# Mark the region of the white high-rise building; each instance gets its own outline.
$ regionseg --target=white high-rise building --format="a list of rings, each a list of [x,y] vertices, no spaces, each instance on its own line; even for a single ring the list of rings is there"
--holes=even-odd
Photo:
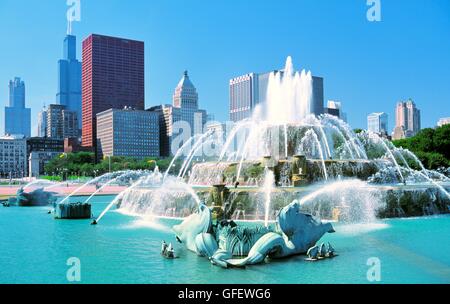
[[[382,112],[380,113],[373,113],[369,114],[367,118],[368,122],[368,131],[371,132],[379,134],[387,134],[388,130],[388,116],[386,113]]]
[[[37,136],[40,137],[46,137],[47,135],[47,110],[45,106],[44,106],[42,110],[38,113],[38,125]]]
[[[182,78],[175,89],[173,96],[173,107],[180,109],[181,116],[181,120],[188,123],[191,129],[191,136],[195,134],[203,133],[203,127],[207,120],[207,114],[205,110],[200,110],[198,103],[198,94],[196,89],[189,77],[187,71],[185,71]]]

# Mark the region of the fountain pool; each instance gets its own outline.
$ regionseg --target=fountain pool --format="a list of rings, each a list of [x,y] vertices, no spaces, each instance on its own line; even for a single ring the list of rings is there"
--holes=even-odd
[[[66,278],[67,267],[66,262],[70,257],[78,257],[81,262],[81,283],[256,283],[370,283],[365,275],[370,267],[366,265],[368,258],[377,257],[381,262],[381,283],[450,283],[450,244],[447,239],[450,232],[450,217],[444,216],[381,220],[368,224],[334,224],[337,233],[325,235],[324,240],[332,242],[340,254],[338,258],[317,263],[306,262],[302,256],[293,257],[282,261],[273,261],[266,265],[249,267],[245,270],[237,269],[223,270],[190,253],[183,247],[176,244],[171,227],[180,221],[164,219],[149,222],[145,218],[126,215],[116,211],[111,211],[99,226],[91,227],[88,221],[54,221],[46,213],[47,207],[30,208],[0,208],[0,231],[9,231],[0,235],[0,243],[4,244],[0,258],[0,283],[69,283]],[[159,250],[162,239],[175,243],[176,251],[181,257],[176,260],[161,259]],[[98,215],[115,196],[97,197],[91,201],[94,213]]]

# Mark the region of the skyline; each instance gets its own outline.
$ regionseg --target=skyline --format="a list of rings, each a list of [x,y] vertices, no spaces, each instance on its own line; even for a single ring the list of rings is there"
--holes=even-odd
[[[450,77],[450,42],[441,38],[450,35],[450,4],[444,0],[437,0],[430,4],[426,0],[386,2],[382,1],[382,22],[369,23],[366,18],[366,1],[336,4],[328,0],[273,3],[240,3],[233,1],[214,3],[206,8],[198,1],[188,4],[173,1],[169,3],[136,3],[132,8],[119,1],[109,1],[107,7],[97,3],[82,0],[81,21],[73,23],[73,34],[77,36],[77,58],[81,61],[81,43],[90,33],[95,33],[139,40],[146,42],[145,61],[145,74],[146,108],[171,102],[172,93],[184,70],[188,70],[199,92],[199,105],[221,121],[228,120],[229,94],[229,79],[243,74],[282,68],[286,57],[292,55],[297,69],[307,68],[314,74],[325,78],[325,102],[330,99],[340,101],[349,117],[349,124],[356,128],[367,128],[367,115],[373,112],[386,112],[389,116],[389,126],[395,126],[395,107],[398,101],[412,98],[422,112],[422,127],[434,127],[440,118],[450,116],[448,109],[450,89],[447,84]],[[0,101],[4,106],[8,99],[7,81],[20,76],[25,82],[27,89],[26,106],[32,108],[32,134],[36,134],[37,114],[44,104],[56,103],[57,81],[57,62],[62,56],[62,44],[67,28],[65,0],[57,4],[43,1],[22,6],[14,1],[8,0],[0,2],[0,33],[8,38],[10,47],[2,49],[0,79]],[[286,17],[273,25],[266,22],[268,14]],[[3,135],[3,107],[2,106],[0,131]],[[21,39],[21,37],[40,37],[40,39]],[[427,46],[427,53],[419,46]],[[221,15],[212,15],[219,10]],[[436,113],[436,108],[443,112]],[[415,15],[420,11],[421,17]]]

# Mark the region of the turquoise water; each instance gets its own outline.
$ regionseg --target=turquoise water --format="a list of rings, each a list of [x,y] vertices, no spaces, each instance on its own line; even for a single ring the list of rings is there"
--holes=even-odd
[[[322,240],[331,242],[339,254],[335,259],[316,262],[307,262],[301,256],[250,267],[244,270],[234,269],[225,270],[211,265],[207,259],[198,257],[176,244],[176,250],[181,258],[174,260],[162,259],[159,252],[161,240],[175,242],[169,226],[175,222],[170,221],[160,224],[154,224],[116,212],[109,212],[98,226],[91,226],[89,221],[57,221],[47,214],[48,208],[0,208],[0,283],[68,283],[66,273],[69,268],[66,264],[67,258],[76,257],[81,260],[81,283],[291,283],[367,283],[367,260],[372,257],[380,258],[381,266],[381,283],[450,283],[450,216],[390,220],[368,225],[335,225],[337,233],[328,235]],[[98,215],[112,197],[97,197],[94,202],[94,214]]]

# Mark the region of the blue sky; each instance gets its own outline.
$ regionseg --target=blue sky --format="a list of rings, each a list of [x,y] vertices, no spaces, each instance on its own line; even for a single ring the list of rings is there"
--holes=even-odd
[[[217,1],[195,0],[161,0],[157,1],[117,0],[81,0],[81,22],[74,24],[74,33],[78,38],[78,52],[81,59],[80,41],[91,33],[110,35],[142,40],[146,42],[146,107],[163,103],[171,103],[172,93],[184,70],[188,69],[192,80],[200,93],[200,105],[221,120],[228,119],[228,82],[230,78],[249,72],[263,72],[282,67],[287,56],[291,54],[297,69],[306,68],[325,79],[325,98],[339,100],[344,104],[351,126],[366,128],[366,114],[373,112],[388,112],[391,130],[394,123],[394,109],[396,102],[402,99],[413,98],[422,112],[422,126],[427,127],[434,126],[440,117],[450,116],[450,0],[381,0],[382,22],[368,23],[366,16],[368,7],[365,0],[223,0]],[[27,88],[27,104],[32,107],[32,125],[35,126],[37,113],[44,103],[54,103],[57,85],[57,61],[62,55],[62,43],[66,30],[66,0],[0,0],[0,36],[2,40],[0,52],[0,133],[3,134],[4,121],[3,110],[8,98],[8,80],[20,75],[25,81]]]

